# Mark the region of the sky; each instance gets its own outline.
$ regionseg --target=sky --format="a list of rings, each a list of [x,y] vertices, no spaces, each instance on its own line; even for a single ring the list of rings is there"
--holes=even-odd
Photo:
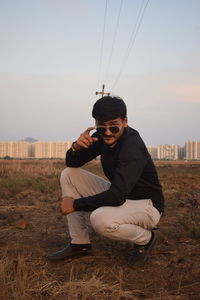
[[[95,95],[95,91],[101,91],[103,83],[106,91],[121,97],[127,104],[129,126],[138,130],[146,145],[175,144],[183,146],[186,140],[200,140],[200,0],[195,0],[44,0],[0,0],[0,141],[21,140],[29,136],[42,141],[75,141],[83,131],[94,124],[94,120],[91,115],[92,107],[99,97]]]

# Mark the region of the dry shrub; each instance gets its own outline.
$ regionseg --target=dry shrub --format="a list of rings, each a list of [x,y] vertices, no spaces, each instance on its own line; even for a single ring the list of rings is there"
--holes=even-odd
[[[63,161],[54,161],[50,160],[38,161],[5,161],[1,160],[0,163],[0,197],[6,199],[10,199],[10,197],[14,196],[24,191],[28,188],[46,194],[50,193],[56,190],[59,186],[59,178],[61,171],[65,166]]]
[[[35,174],[33,175],[40,176],[38,175],[44,176],[42,175],[47,176],[54,175],[60,172],[65,166],[65,164],[63,160],[58,161],[48,160],[36,160],[32,161],[24,160],[17,160],[7,161],[1,160],[0,163],[0,177],[7,177],[15,175],[21,175],[19,176],[27,175],[29,176]]]
[[[87,279],[80,280],[76,279],[76,276],[72,267],[70,275],[70,280],[63,285],[59,291],[60,295],[66,295],[67,293],[68,299],[94,300],[97,299],[114,299],[118,300],[123,299],[138,300],[134,294],[138,294],[138,291],[130,291],[124,290],[122,286],[123,280],[122,281],[123,273],[121,269],[119,272],[118,280],[110,282],[105,282],[105,279],[103,279],[103,275],[101,276],[96,274],[91,277]]]
[[[36,300],[49,299],[48,291],[50,288],[52,283],[50,274],[47,275],[44,269],[36,268],[31,261],[31,257],[21,255],[17,255],[17,258],[10,259],[8,255],[5,255],[0,261],[0,288],[1,292],[0,300]],[[43,297],[46,295],[47,297]]]
[[[79,274],[75,274],[73,266],[71,268],[69,281],[63,282],[53,279],[51,274],[46,272],[44,268],[33,268],[33,261],[30,265],[30,258],[18,255],[16,259],[10,259],[6,254],[0,261],[0,286],[1,294],[0,299],[5,300],[55,300],[68,299],[72,300],[79,299],[84,300],[111,299],[120,300],[124,299],[137,300],[136,295],[140,293],[140,291],[131,291],[124,290],[122,286],[123,280],[122,281],[123,273],[121,269],[118,278],[115,282],[106,282],[100,274],[95,274],[88,278],[81,280],[77,278],[81,275]]]
[[[3,300],[7,300],[18,299],[24,300],[29,299],[27,296],[26,291],[27,285],[30,283],[29,278],[24,257],[18,256],[17,260],[9,260],[9,258],[5,255],[0,261],[0,284],[1,296]]]

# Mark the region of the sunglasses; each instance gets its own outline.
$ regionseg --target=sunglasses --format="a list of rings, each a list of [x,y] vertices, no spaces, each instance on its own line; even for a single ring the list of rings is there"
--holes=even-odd
[[[105,134],[105,133],[108,128],[110,132],[114,134],[119,132],[119,130],[120,130],[118,126],[96,126],[95,128],[97,132],[97,133],[102,135]]]

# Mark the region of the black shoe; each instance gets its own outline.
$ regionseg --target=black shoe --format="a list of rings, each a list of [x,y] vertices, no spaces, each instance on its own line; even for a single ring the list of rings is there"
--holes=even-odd
[[[54,253],[47,255],[47,258],[50,260],[55,261],[59,260],[66,259],[78,256],[91,255],[92,255],[92,251],[91,244],[82,245],[70,244],[63,249]]]
[[[129,266],[143,266],[147,260],[157,240],[157,236],[155,232],[152,232],[152,236],[151,239],[148,244],[144,245],[145,246],[137,245],[135,244],[130,252],[130,255],[127,262]]]

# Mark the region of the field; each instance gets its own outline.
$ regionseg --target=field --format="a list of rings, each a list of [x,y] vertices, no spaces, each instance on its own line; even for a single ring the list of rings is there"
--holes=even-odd
[[[143,268],[129,268],[126,264],[126,259],[130,244],[108,240],[95,234],[92,238],[95,256],[83,257],[72,260],[50,263],[46,258],[46,254],[62,248],[69,240],[66,219],[59,212],[60,189],[59,182],[60,171],[65,167],[64,161],[6,161],[0,160],[0,167],[0,300],[74,300],[78,299],[85,300],[124,300],[128,299],[139,300],[200,300],[200,294],[200,162],[156,162],[160,180],[163,186],[166,202],[166,209],[159,224],[158,241],[148,262]],[[102,171],[98,162],[94,161],[83,167],[101,176]]]

